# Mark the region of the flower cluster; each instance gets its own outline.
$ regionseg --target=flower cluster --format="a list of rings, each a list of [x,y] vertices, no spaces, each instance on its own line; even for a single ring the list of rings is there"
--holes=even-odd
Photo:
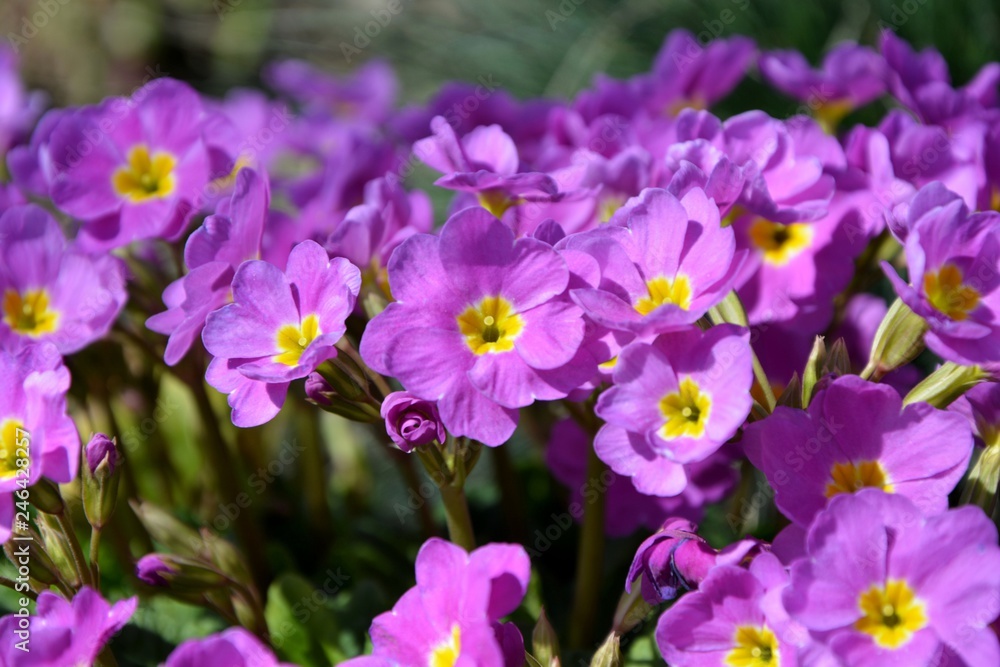
[[[511,438],[538,436],[552,477],[569,487],[569,515],[583,524],[573,634],[578,649],[595,631],[603,538],[647,533],[632,561],[608,646],[619,647],[633,606],[673,602],[656,624],[655,642],[671,666],[1000,665],[1000,548],[994,523],[1000,486],[1000,101],[997,63],[956,89],[938,52],[914,50],[888,30],[877,47],[837,44],[815,69],[796,51],[763,52],[739,36],[700,47],[687,31],[669,34],[650,71],[622,81],[601,77],[572,100],[519,102],[498,91],[461,118],[448,114],[463,86],[447,87],[423,106],[397,110],[392,70],[377,62],[342,81],[301,62],[276,63],[264,73],[278,100],[244,90],[217,101],[170,77],[152,80],[129,97],[44,112],[17,79],[13,56],[0,48],[0,146],[11,181],[0,185],[0,543],[21,532],[41,545],[30,662],[7,644],[21,626],[17,615],[0,620],[3,664],[90,665],[137,608],[135,597],[110,606],[98,593],[100,536],[110,523],[127,460],[116,439],[99,433],[83,449],[79,429],[117,428],[113,384],[91,365],[114,341],[130,391],[175,374],[193,395],[204,430],[205,473],[223,482],[200,505],[218,504],[244,551],[205,527],[198,532],[127,492],[145,532],[137,543],[165,549],[130,561],[140,582],[247,626],[180,643],[164,665],[285,665],[273,603],[263,595],[269,553],[254,541],[252,499],[227,470],[230,435],[252,463],[255,443],[245,430],[277,420],[286,403],[371,425],[405,475],[417,458],[441,493],[451,542],[430,536],[415,555],[415,584],[369,626],[371,652],[348,665],[521,666],[527,649],[515,616],[529,592],[532,564],[522,544],[477,544],[462,486],[486,447],[494,449],[498,477],[518,472],[506,458]],[[804,103],[800,114],[782,119],[754,109],[723,118],[710,111],[753,67],[771,87]],[[273,425],[309,433],[307,506],[326,507],[321,430],[304,418]],[[94,562],[86,565],[59,487],[78,479]],[[431,198],[405,178],[418,161],[433,171],[448,203],[436,218]],[[877,126],[841,127],[854,112],[887,95],[897,104]],[[206,384],[226,397],[234,430],[217,426]],[[529,650],[559,653],[543,615]],[[16,521],[28,485],[45,517]],[[729,532],[700,535],[697,529],[726,514]],[[171,459],[150,444],[151,461]]]

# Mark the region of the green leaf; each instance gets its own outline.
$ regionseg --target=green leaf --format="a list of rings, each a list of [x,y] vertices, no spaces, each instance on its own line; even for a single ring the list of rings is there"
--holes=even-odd
[[[330,596],[322,587],[317,587],[296,573],[287,573],[280,576],[269,588],[265,615],[271,635],[272,644],[283,659],[300,664],[327,667],[346,657],[330,641],[339,634],[336,619],[327,606]]]

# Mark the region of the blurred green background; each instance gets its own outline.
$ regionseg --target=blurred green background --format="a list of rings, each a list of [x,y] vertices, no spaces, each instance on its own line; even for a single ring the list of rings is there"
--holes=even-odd
[[[9,41],[11,33],[27,39],[18,41],[27,77],[32,85],[50,91],[56,104],[90,102],[110,93],[128,93],[153,72],[187,80],[204,92],[220,94],[232,86],[256,85],[261,65],[274,58],[301,57],[329,71],[348,71],[364,58],[385,57],[398,69],[404,100],[426,100],[447,79],[473,80],[487,74],[518,96],[568,96],[586,86],[596,71],[623,77],[647,69],[666,32],[676,26],[723,35],[751,34],[764,48],[798,48],[813,60],[836,41],[850,39],[875,44],[880,27],[891,26],[918,47],[934,44],[949,61],[955,82],[965,82],[983,62],[1000,58],[1000,5],[993,0],[4,0],[0,3],[0,25]],[[737,98],[741,106],[752,103],[764,91],[752,87]],[[378,24],[367,26],[373,36],[366,47],[358,34],[363,34],[367,24],[381,16],[384,26]],[[342,45],[362,46],[348,61]]]

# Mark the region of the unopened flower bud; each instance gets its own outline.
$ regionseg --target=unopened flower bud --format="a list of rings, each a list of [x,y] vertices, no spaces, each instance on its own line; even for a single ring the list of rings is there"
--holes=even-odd
[[[38,480],[30,489],[29,493],[30,501],[37,509],[48,514],[59,514],[63,512],[65,508],[65,504],[61,495],[61,492],[57,484],[43,477]]]
[[[100,433],[96,433],[91,438],[85,449],[85,456],[90,473],[96,475],[102,462],[107,462],[106,470],[108,474],[113,474],[118,463],[119,456],[115,441],[104,434]]]
[[[202,592],[211,589],[225,586],[231,583],[225,576],[213,568],[197,560],[168,554],[149,554],[139,559],[136,565],[136,576],[146,584],[159,587],[167,587],[181,594]]]
[[[823,375],[823,370],[826,360],[827,351],[823,336],[816,336],[802,376],[802,404],[805,408],[809,405],[817,382]]]
[[[409,452],[418,447],[437,441],[443,443],[447,436],[435,403],[421,399],[407,392],[395,392],[387,396],[381,407],[381,415],[384,419],[388,435],[401,450]]]
[[[195,557],[203,557],[207,550],[203,537],[196,531],[163,510],[147,502],[141,502],[132,500],[130,504],[134,512],[154,541],[161,543],[174,553]]]
[[[306,379],[304,385],[305,394],[310,401],[320,406],[329,406],[331,403],[331,398],[333,391],[329,384],[318,372],[312,372]]]
[[[684,519],[674,518],[666,521],[661,529],[641,544],[630,568],[625,590],[631,590],[631,584],[642,575],[642,594],[647,603],[654,605],[672,600],[681,592],[696,588],[717,564],[740,564],[758,545],[757,541],[752,539],[741,540],[727,547],[720,552],[711,547],[704,539],[696,535],[694,524]]]
[[[875,336],[868,364],[861,375],[867,379],[879,380],[891,371],[912,361],[924,348],[923,338],[928,328],[926,321],[912,311],[901,299],[897,299],[891,306],[880,324]]]
[[[140,558],[136,565],[136,575],[139,580],[151,586],[164,587],[168,585],[168,580],[164,575],[169,576],[177,573],[176,569],[167,564],[158,554],[150,554]]]
[[[591,667],[617,667],[622,664],[622,658],[620,644],[620,637],[615,633],[611,633],[603,644],[595,653],[590,664]]]
[[[115,440],[100,433],[93,435],[85,450],[86,463],[82,471],[83,486],[82,484],[84,510],[89,522],[94,528],[101,529],[108,523],[114,511],[117,500],[122,456]]]
[[[539,613],[539,617],[532,634],[532,649],[534,657],[545,667],[551,667],[559,662],[559,644],[558,637],[542,608]]]
[[[906,395],[902,404],[906,405],[916,402],[925,402],[940,409],[945,408],[966,392],[988,378],[988,374],[978,366],[963,366],[950,362],[946,362],[923,380]]]
[[[308,399],[322,409],[350,420],[365,423],[374,423],[381,420],[378,407],[349,373],[327,362],[306,378],[305,391]],[[347,391],[350,397],[345,397],[342,391]]]

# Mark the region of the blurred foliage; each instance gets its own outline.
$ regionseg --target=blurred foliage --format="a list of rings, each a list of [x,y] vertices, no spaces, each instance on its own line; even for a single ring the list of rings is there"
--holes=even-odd
[[[21,47],[29,82],[51,92],[57,104],[90,102],[110,93],[128,93],[152,73],[185,79],[206,93],[221,94],[233,86],[256,86],[261,65],[275,58],[292,57],[306,59],[329,71],[348,71],[363,59],[386,57],[398,71],[405,101],[421,101],[448,79],[473,81],[486,74],[519,97],[571,95],[587,85],[596,71],[622,77],[647,69],[668,30],[681,26],[704,36],[752,35],[763,48],[797,48],[814,61],[833,43],[848,39],[874,44],[881,28],[892,27],[918,48],[933,45],[944,53],[956,81],[964,82],[986,61],[1000,59],[1000,6],[989,0],[946,1],[942,0],[625,0],[509,0],[501,3],[478,0],[95,0],[3,0],[0,16],[5,35],[23,33],[26,23],[42,26]],[[734,98],[734,109],[760,105],[758,87],[749,98]]]

